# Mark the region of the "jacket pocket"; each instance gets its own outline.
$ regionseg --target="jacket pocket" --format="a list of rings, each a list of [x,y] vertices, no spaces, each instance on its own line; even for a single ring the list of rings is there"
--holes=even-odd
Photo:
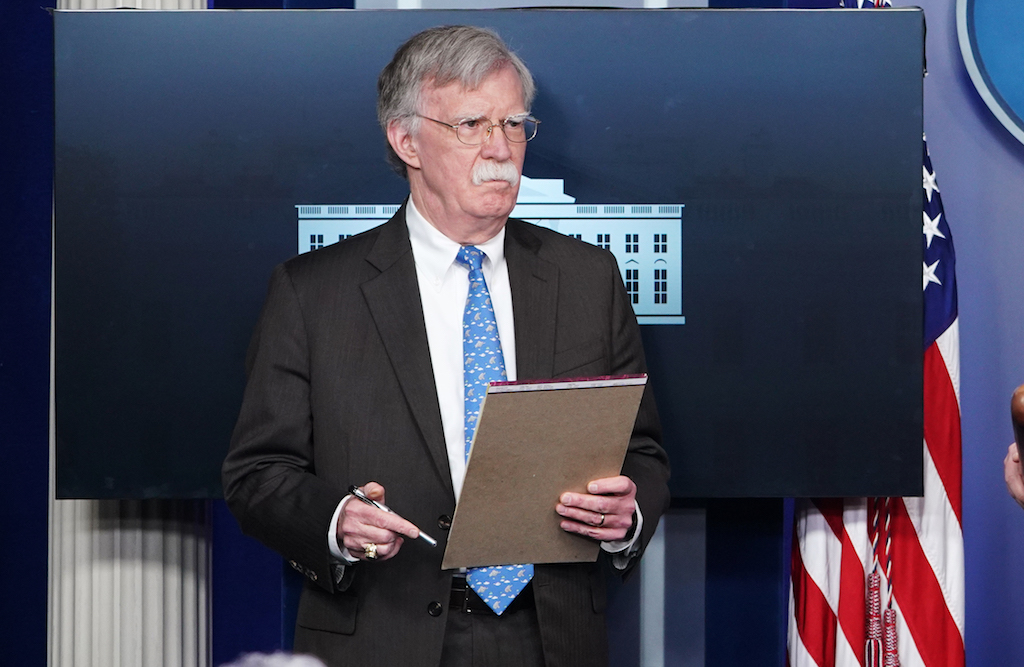
[[[354,595],[342,593],[331,594],[319,588],[308,586],[302,592],[298,610],[296,623],[300,627],[349,635],[353,634],[355,630],[358,602],[358,598]]]

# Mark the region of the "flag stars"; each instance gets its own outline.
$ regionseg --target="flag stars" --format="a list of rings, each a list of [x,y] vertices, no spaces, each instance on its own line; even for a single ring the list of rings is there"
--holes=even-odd
[[[939,230],[938,226],[942,216],[942,212],[938,213],[934,219],[930,218],[927,212],[923,212],[923,233],[926,239],[926,247],[929,248],[933,238],[937,236],[944,239],[947,237]]]
[[[939,188],[937,187],[936,178],[934,172],[930,172],[927,167],[928,166],[922,165],[923,175],[923,185],[926,197],[929,202],[931,202],[933,192],[939,192]]]
[[[923,290],[927,288],[930,282],[940,285],[943,283],[934,275],[940,260],[936,260],[933,264],[929,265],[927,263],[923,263]]]

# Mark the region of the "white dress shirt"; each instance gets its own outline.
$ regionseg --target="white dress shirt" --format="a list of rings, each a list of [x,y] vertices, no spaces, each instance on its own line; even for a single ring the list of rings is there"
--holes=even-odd
[[[465,397],[463,342],[463,319],[469,287],[468,268],[455,260],[462,245],[447,237],[422,217],[410,198],[406,214],[416,267],[431,359],[456,502],[460,496],[466,469],[464,419]],[[512,298],[504,252],[505,230],[503,226],[496,236],[476,246],[485,254],[482,270],[494,310],[508,382],[517,380]]]
[[[460,496],[466,469],[464,419],[463,338],[462,323],[469,287],[467,267],[455,261],[461,245],[447,237],[425,219],[415,206],[410,196],[406,208],[406,218],[414,259],[449,464],[456,501]],[[505,231],[503,226],[496,236],[476,246],[485,254],[482,269],[494,309],[508,381],[516,381],[515,335],[512,297],[504,251]],[[616,567],[625,567],[629,551],[641,532],[642,518],[637,505],[637,528],[631,541],[602,542],[602,548],[618,556],[614,560]],[[347,496],[338,506],[329,528],[328,541],[332,556],[350,562],[357,562],[338,544],[336,528],[342,509],[351,496]]]

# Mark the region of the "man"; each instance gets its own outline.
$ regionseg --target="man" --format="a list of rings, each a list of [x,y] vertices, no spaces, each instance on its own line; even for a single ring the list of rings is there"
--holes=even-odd
[[[666,506],[668,468],[652,397],[645,393],[621,476],[591,481],[587,493],[565,493],[551,509],[561,515],[561,528],[602,542],[598,563],[517,565],[459,572],[441,570],[445,539],[461,487],[480,378],[536,379],[644,372],[640,335],[613,257],[605,251],[507,217],[515,205],[527,143],[537,129],[529,112],[535,86],[525,66],[494,33],[469,26],[449,26],[420,32],[400,48],[378,81],[378,115],[388,141],[390,162],[410,181],[410,198],[390,222],[344,242],[290,260],[276,269],[248,355],[249,380],[224,472],[225,497],[244,530],[278,551],[308,578],[298,610],[295,650],[315,654],[331,665],[599,665],[607,662],[604,578],[607,567],[624,573],[634,566]],[[492,350],[477,360],[462,338],[474,336],[466,311],[485,317],[487,334],[476,341]],[[405,520],[347,496],[349,484],[394,508]],[[441,538],[435,550],[418,539],[417,525]]]

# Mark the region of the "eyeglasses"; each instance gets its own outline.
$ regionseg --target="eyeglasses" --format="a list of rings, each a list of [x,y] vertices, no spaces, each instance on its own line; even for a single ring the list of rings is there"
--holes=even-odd
[[[451,124],[419,114],[415,115],[455,130],[457,139],[465,145],[475,146],[483,144],[490,138],[493,128],[500,126],[507,140],[514,143],[524,143],[533,139],[536,135],[540,121],[528,115],[518,115],[509,117],[497,123],[490,123],[488,119],[478,118],[470,118],[462,120],[455,124]]]

